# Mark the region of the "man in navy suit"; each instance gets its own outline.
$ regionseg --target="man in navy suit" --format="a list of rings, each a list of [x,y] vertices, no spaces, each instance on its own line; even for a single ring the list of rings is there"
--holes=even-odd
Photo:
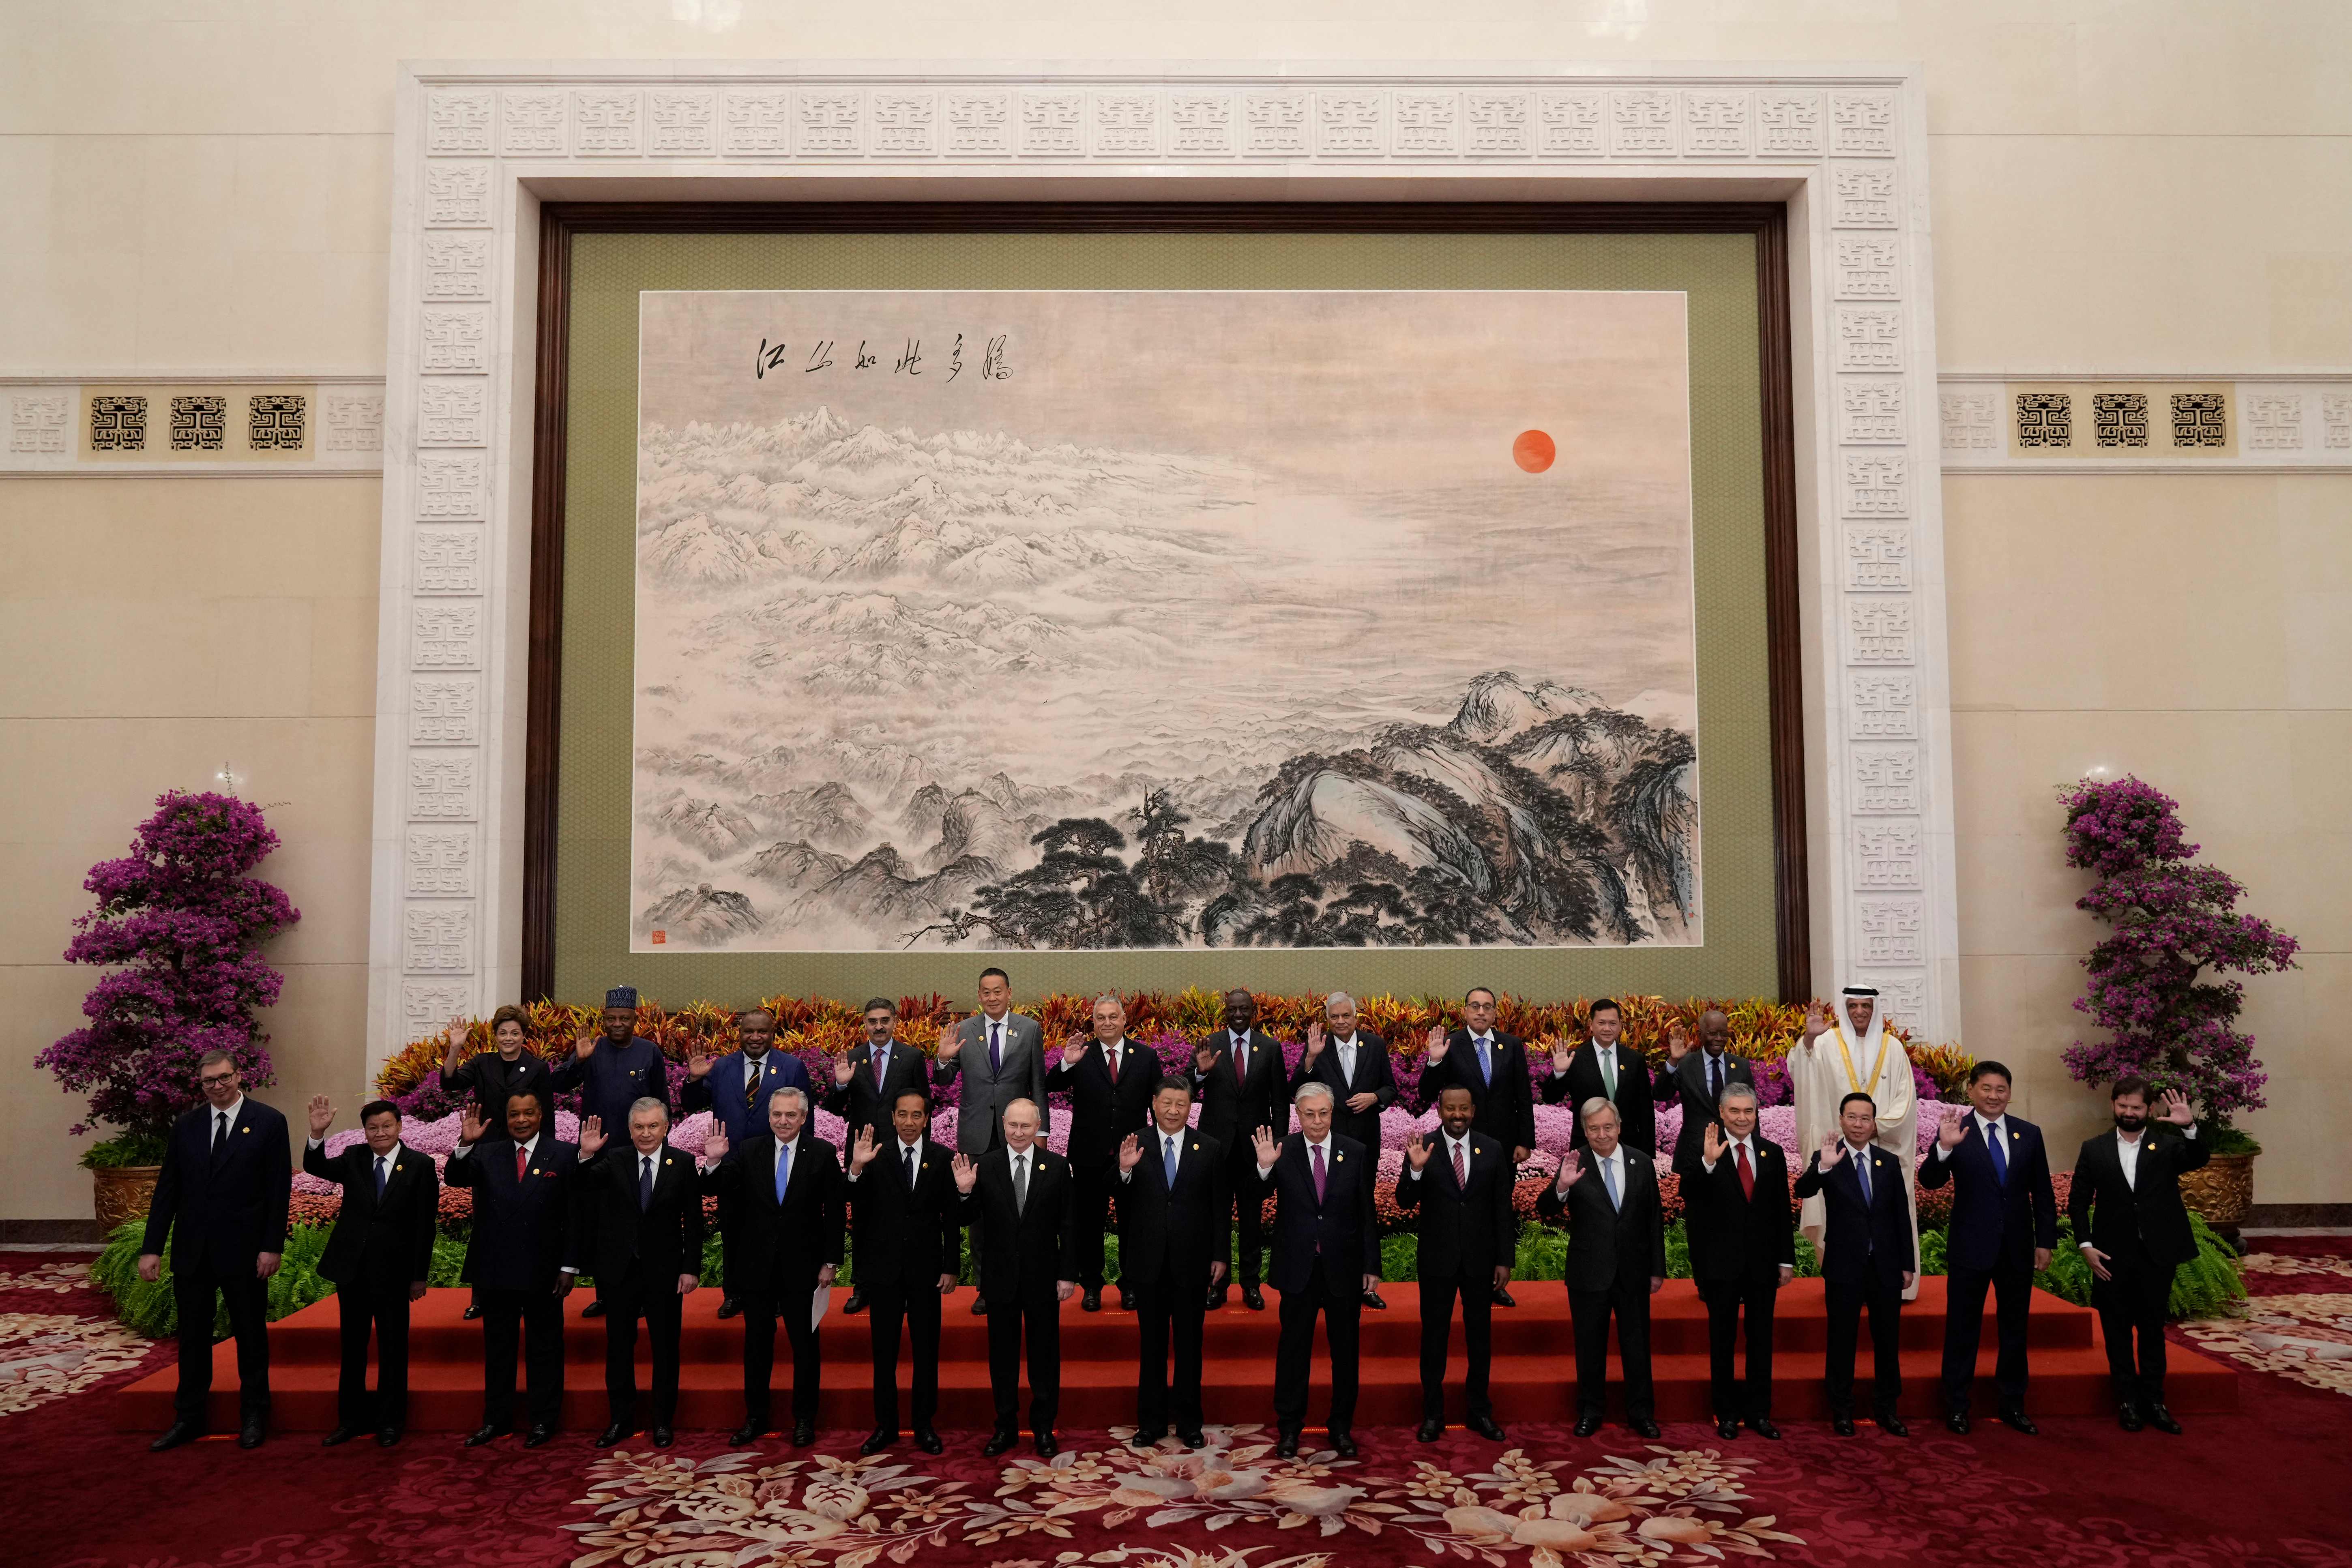
[[[1503,1441],[1506,1434],[1495,1421],[1489,1391],[1492,1306],[1507,1281],[1515,1256],[1516,1225],[1512,1209],[1515,1163],[1496,1139],[1475,1131],[1475,1102],[1471,1089],[1456,1082],[1446,1086],[1438,1100],[1442,1135],[1434,1145],[1426,1135],[1412,1139],[1404,1151],[1406,1172],[1396,1186],[1396,1204],[1416,1216],[1421,1325],[1420,1366],[1423,1417],[1416,1436],[1424,1443],[1442,1436],[1444,1415],[1444,1384],[1455,1298],[1460,1298],[1466,1352],[1465,1426],[1492,1441]]]
[[[2006,1114],[2012,1087],[2007,1068],[1996,1061],[1982,1061],[1971,1069],[1968,1090],[1973,1111],[1948,1114],[1939,1129],[1937,1146],[1918,1165],[1917,1186],[1926,1191],[1951,1182],[1955,1188],[1948,1235],[1947,1320],[1941,1373],[1948,1428],[1966,1434],[1988,1286],[1996,1295],[1998,1343],[1996,1376],[2000,1420],[2023,1435],[2038,1430],[2023,1408],[2028,1374],[2028,1315],[2034,1272],[2047,1267],[2057,1237],[2054,1192],[2044,1143],[2038,1127]]]
[[[542,1127],[539,1099],[520,1093],[508,1100],[505,1128],[490,1136],[476,1106],[465,1108],[459,1142],[442,1173],[446,1186],[471,1190],[474,1218],[465,1273],[482,1309],[484,1370],[484,1424],[464,1440],[467,1447],[484,1444],[513,1431],[518,1334],[528,1374],[530,1427],[523,1446],[532,1448],[551,1440],[560,1419],[564,1377],[562,1302],[572,1289],[577,1268],[565,1262],[570,1249],[569,1204],[578,1162],[576,1145],[560,1142]]]
[[[1196,1052],[1192,1077],[1201,1105],[1198,1130],[1224,1151],[1228,1194],[1234,1205],[1239,1279],[1244,1304],[1250,1310],[1263,1310],[1263,1202],[1255,1177],[1253,1142],[1255,1131],[1262,1126],[1279,1136],[1288,1123],[1288,1094],[1283,1042],[1255,1027],[1257,1009],[1254,994],[1244,988],[1234,988],[1223,994],[1224,1028],[1210,1036]],[[1227,1290],[1222,1282],[1209,1290],[1207,1307],[1223,1306]]]
[[[1712,1404],[1719,1438],[1736,1440],[1741,1425],[1770,1441],[1781,1437],[1770,1416],[1774,1313],[1778,1291],[1792,1279],[1795,1246],[1785,1152],[1760,1133],[1758,1095],[1748,1082],[1727,1082],[1714,1114],[1701,1126],[1699,1141],[1675,1167],[1685,1208],[1687,1240],[1693,1280],[1708,1311]],[[1745,1387],[1734,1376],[1734,1361],[1744,1310],[1746,1350]]]
[[[738,1016],[739,1049],[715,1058],[698,1053],[688,1056],[687,1079],[678,1097],[681,1116],[708,1108],[731,1144],[745,1144],[768,1130],[771,1099],[776,1090],[791,1087],[810,1097],[813,1088],[805,1068],[797,1058],[772,1049],[776,1031],[774,1016],[757,1006]],[[734,1229],[729,1223],[729,1207],[736,1194],[731,1184],[719,1192],[722,1247],[730,1244]],[[730,1319],[741,1310],[729,1273],[717,1316]]]
[[[1360,1144],[1376,1160],[1382,1146],[1381,1113],[1399,1099],[1388,1045],[1378,1034],[1358,1028],[1358,1005],[1347,993],[1333,993],[1326,998],[1322,1023],[1308,1026],[1304,1054],[1289,1082],[1293,1093],[1307,1082],[1320,1082],[1331,1090],[1335,1100],[1331,1128],[1333,1135]],[[1384,1310],[1376,1266],[1360,1296],[1360,1305]]]
[[[1861,1314],[1868,1308],[1874,1351],[1874,1405],[1875,1424],[1891,1436],[1906,1436],[1908,1432],[1897,1413],[1900,1391],[1900,1313],[1903,1298],[1917,1273],[1902,1163],[1893,1152],[1875,1146],[1876,1108],[1870,1095],[1847,1094],[1840,1103],[1840,1131],[1813,1154],[1792,1191],[1801,1202],[1819,1194],[1825,1199],[1825,1222],[1822,1262],[1828,1321],[1824,1381],[1834,1429],[1841,1436],[1855,1436],[1853,1410],[1853,1367]]]
[[[632,985],[609,989],[597,1032],[579,1037],[572,1058],[552,1069],[551,1082],[558,1090],[579,1089],[581,1123],[593,1121],[612,1134],[620,1135],[627,1126],[629,1107],[641,1098],[651,1097],[670,1104],[666,1059],[655,1041],[634,1035],[639,995]],[[597,1298],[583,1312],[583,1317],[602,1317],[606,1306],[600,1279]]]
[[[1301,1083],[1292,1100],[1302,1130],[1276,1144],[1270,1129],[1259,1128],[1253,1138],[1257,1186],[1276,1197],[1270,1281],[1281,1297],[1274,1404],[1278,1431],[1277,1456],[1296,1457],[1306,1415],[1317,1314],[1323,1314],[1331,1363],[1331,1398],[1327,1427],[1331,1447],[1342,1458],[1356,1457],[1351,1429],[1359,1382],[1359,1331],[1362,1299],[1377,1283],[1380,1258],[1372,1206],[1376,1158],[1362,1143],[1333,1131],[1336,1094],[1327,1082]]]
[[[205,1103],[182,1115],[173,1126],[151,1205],[137,1269],[143,1281],[159,1280],[166,1237],[170,1240],[178,1332],[178,1378],[173,1423],[150,1447],[162,1452],[204,1435],[212,1377],[215,1297],[225,1297],[236,1341],[240,1386],[240,1447],[256,1447],[264,1438],[269,1404],[266,1280],[280,1267],[290,1201],[291,1165],[286,1119],[273,1109],[245,1097],[236,1063],[226,1051],[214,1050],[201,1057],[197,1074]]]
[[[1070,1094],[1071,1116],[1066,1152],[1075,1184],[1075,1223],[1083,1311],[1099,1311],[1105,1274],[1103,1239],[1117,1174],[1117,1154],[1123,1139],[1150,1126],[1151,1100],[1165,1072],[1155,1052],[1126,1038],[1124,1005],[1117,994],[1104,994],[1092,1004],[1092,1039],[1075,1036],[1064,1047],[1059,1062],[1045,1077],[1047,1089]],[[1131,1286],[1122,1277],[1118,1304],[1123,1311],[1134,1306]]]
[[[1465,1026],[1448,1033],[1433,1026],[1425,1041],[1425,1058],[1417,1087],[1415,1115],[1437,1105],[1445,1088],[1457,1085],[1470,1090],[1475,1108],[1475,1129],[1510,1152],[1514,1167],[1527,1159],[1535,1143],[1533,1108],[1535,1096],[1522,1040],[1497,1029],[1498,1003],[1494,990],[1480,985],[1466,993],[1464,1006]],[[1490,1293],[1494,1305],[1516,1306],[1506,1285],[1496,1285]]]
[[[1152,1129],[1142,1137],[1130,1133],[1119,1146],[1115,1195],[1119,1220],[1122,1286],[1133,1288],[1137,1307],[1139,1352],[1136,1447],[1149,1449],[1166,1435],[1171,1417],[1179,1438],[1191,1450],[1203,1447],[1202,1400],[1203,1321],[1208,1292],[1221,1289],[1228,1267],[1230,1199],[1225,1190],[1226,1171],[1219,1144],[1187,1127],[1192,1089],[1183,1079],[1163,1078],[1152,1100]],[[1169,1363],[1172,1331],[1175,1371],[1173,1397],[1170,1394]]]
[[[325,1447],[348,1441],[373,1422],[381,1447],[397,1444],[406,1414],[410,1306],[425,1294],[438,1212],[439,1177],[430,1158],[403,1145],[401,1112],[389,1100],[364,1104],[360,1117],[364,1141],[329,1157],[322,1142],[335,1113],[326,1096],[318,1095],[309,1102],[309,1136],[303,1160],[305,1173],[341,1185],[341,1205],[317,1272],[336,1286],[341,1339],[337,1424],[322,1441]],[[372,1331],[377,1345],[378,1389],[373,1407],[367,1394],[366,1366]]]
[[[859,1131],[868,1131],[878,1147],[893,1137],[894,1108],[899,1097],[910,1090],[923,1096],[928,1108],[931,1080],[930,1066],[921,1050],[896,1039],[898,1007],[888,997],[869,998],[862,1015],[867,1038],[853,1047],[833,1064],[833,1084],[823,1101],[823,1108],[845,1119],[845,1137],[853,1149]],[[853,1315],[864,1311],[868,1299],[868,1275],[862,1269],[854,1269],[855,1280],[843,1311]]]
[[[651,1438],[656,1447],[670,1447],[680,1379],[683,1298],[699,1287],[704,1230],[700,1183],[692,1159],[668,1146],[669,1110],[663,1101],[648,1095],[630,1108],[625,1147],[609,1148],[599,1126],[583,1122],[574,1201],[574,1258],[593,1274],[606,1305],[606,1383],[609,1424],[594,1443],[599,1449],[614,1447],[635,1432],[637,1403],[635,1367],[638,1319],[645,1320],[652,1354]]]
[[[988,1355],[995,1427],[980,1453],[992,1458],[1017,1442],[1020,1384],[1024,1350],[1031,1394],[1030,1417],[1037,1454],[1050,1460],[1059,1452],[1055,1432],[1060,1386],[1059,1305],[1076,1293],[1077,1266],[1073,1215],[1074,1180],[1067,1161],[1046,1147],[1041,1137],[1042,1113],[1034,1102],[1017,1099],[1003,1111],[1003,1138],[975,1161],[959,1152],[951,1163],[961,1219],[971,1227],[972,1251],[988,1322]]]

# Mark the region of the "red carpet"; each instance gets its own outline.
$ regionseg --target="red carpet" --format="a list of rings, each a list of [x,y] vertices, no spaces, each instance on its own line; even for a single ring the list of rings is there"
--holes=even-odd
[[[1499,1421],[1573,1420],[1570,1324],[1563,1289],[1557,1281],[1515,1285],[1519,1307],[1495,1310],[1494,1391]],[[436,1290],[416,1308],[412,1331],[412,1426],[421,1431],[469,1431],[480,1419],[480,1332],[460,1319],[466,1291]],[[1063,1310],[1064,1423],[1074,1427],[1104,1427],[1134,1418],[1135,1319],[1114,1310],[1087,1315],[1074,1300]],[[1203,1407],[1212,1423],[1268,1421],[1279,1295],[1269,1290],[1267,1311],[1246,1311],[1236,1296],[1209,1321]],[[2032,1317],[2036,1411],[2049,1415],[2105,1414],[2111,1406],[2095,1313],[2042,1295]],[[338,1310],[331,1299],[272,1326],[272,1385],[277,1423],[288,1430],[323,1431],[334,1424]],[[1417,1293],[1408,1285],[1390,1284],[1390,1310],[1364,1312],[1360,1425],[1411,1425],[1420,1418]],[[716,1319],[719,1293],[705,1289],[688,1298],[679,1427],[728,1429],[741,1420],[740,1325]],[[1705,1310],[1688,1281],[1672,1281],[1654,1301],[1654,1363],[1660,1420],[1700,1420],[1709,1416]],[[1821,1378],[1826,1325],[1819,1280],[1797,1280],[1781,1293],[1776,1336],[1775,1414],[1788,1419],[1825,1419]],[[982,1320],[970,1315],[968,1289],[947,1300],[941,1357],[941,1428],[984,1432],[992,1423]],[[838,1290],[822,1334],[826,1364],[821,1424],[831,1428],[871,1426],[867,1320],[841,1315]],[[1938,1412],[1943,1279],[1931,1276],[1904,1315],[1905,1411],[1923,1420]],[[596,1429],[605,1423],[602,1324],[579,1318],[577,1304],[567,1311],[566,1426]],[[2185,1351],[2175,1357],[2170,1402],[2181,1414],[2233,1409],[2237,1377],[2228,1367]],[[114,1401],[115,1418],[128,1431],[168,1425],[173,1378],[162,1373],[136,1384]],[[234,1424],[236,1381],[233,1344],[216,1346],[214,1423]],[[1979,1409],[1991,1409],[1992,1325],[1988,1318],[1979,1365]],[[1320,1422],[1326,1386],[1319,1351],[1309,1419]],[[789,1356],[779,1368],[775,1410],[788,1410]],[[1860,1359],[1867,1375],[1867,1326]],[[1454,1367],[1463,1364],[1457,1330]],[[912,1375],[902,1355],[902,1387]]]

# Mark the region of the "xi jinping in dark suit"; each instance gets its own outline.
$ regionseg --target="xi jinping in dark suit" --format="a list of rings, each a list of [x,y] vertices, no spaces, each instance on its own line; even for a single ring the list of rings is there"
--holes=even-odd
[[[370,1101],[360,1112],[364,1141],[329,1157],[322,1143],[334,1112],[323,1094],[310,1101],[305,1173],[341,1184],[342,1203],[317,1270],[335,1286],[341,1322],[341,1358],[337,1424],[323,1441],[334,1447],[373,1426],[382,1447],[396,1444],[405,1419],[410,1306],[425,1293],[438,1211],[439,1178],[432,1161],[401,1143],[401,1113],[390,1100]],[[378,1390],[372,1405],[365,1382],[371,1332],[377,1345]]]
[[[1171,1423],[1188,1448],[1202,1442],[1202,1383],[1203,1323],[1208,1291],[1221,1287],[1228,1268],[1230,1205],[1222,1148],[1187,1125],[1192,1092],[1182,1078],[1162,1079],[1152,1103],[1153,1126],[1140,1137],[1130,1133],[1117,1156],[1119,1174],[1114,1192],[1119,1220],[1122,1284],[1132,1289],[1138,1315],[1139,1361],[1134,1447],[1149,1447],[1165,1435]],[[1172,1332],[1175,1373],[1172,1399],[1170,1393],[1169,1362]]]
[[[1054,1429],[1059,1406],[1059,1305],[1075,1293],[1078,1264],[1073,1173],[1066,1159],[1047,1148],[1041,1136],[1043,1112],[1036,1103],[1022,1098],[1004,1107],[1000,1141],[976,1161],[959,1152],[952,1163],[961,1217],[972,1228],[972,1247],[987,1321],[994,1430],[982,1453],[992,1458],[1018,1440],[1021,1369],[1024,1344],[1031,1394],[1030,1419],[1038,1454],[1050,1459],[1057,1451]]]
[[[1601,1426],[1610,1321],[1615,1319],[1628,1425],[1644,1437],[1657,1437],[1650,1345],[1650,1297],[1663,1286],[1666,1271],[1662,1200],[1653,1162],[1622,1142],[1615,1107],[1597,1095],[1580,1112],[1587,1147],[1563,1155],[1558,1178],[1538,1196],[1538,1213],[1549,1217],[1567,1216],[1570,1237],[1564,1279],[1571,1311],[1577,1366],[1578,1436],[1590,1436]]]
[[[1898,1413],[1900,1388],[1900,1313],[1903,1298],[1918,1268],[1901,1158],[1872,1142],[1877,1126],[1874,1100],[1854,1092],[1840,1102],[1842,1134],[1812,1154],[1792,1194],[1801,1202],[1820,1193],[1826,1207],[1821,1262],[1828,1321],[1824,1382],[1834,1431],[1853,1436],[1854,1362],[1861,1314],[1868,1309],[1874,1352],[1874,1407],[1876,1426],[1893,1436],[1908,1435]]]
[[[1948,1424],[1955,1432],[1967,1433],[1987,1289],[1996,1295],[1998,1349],[1995,1377],[2000,1420],[2029,1436],[2037,1429],[2023,1409],[2028,1373],[2028,1317],[2034,1271],[2046,1267],[2056,1242],[2056,1207],[2045,1144],[2038,1127],[2007,1113],[2011,1080],[2003,1064],[1984,1060],[1971,1069],[1968,1091],[1974,1110],[1945,1119],[1936,1146],[1918,1166],[1917,1184],[1923,1191],[1951,1183],[1955,1189],[1947,1237],[1947,1313],[1941,1372]]]
[[[1118,1149],[1127,1135],[1142,1132],[1150,1122],[1151,1100],[1165,1072],[1155,1052],[1125,1037],[1124,1006],[1115,994],[1106,994],[1093,1004],[1093,1039],[1068,1041],[1045,1079],[1048,1089],[1068,1092],[1072,1106],[1067,1156],[1076,1178],[1079,1281],[1085,1292],[1082,1309],[1097,1311],[1104,1280],[1103,1245]],[[1122,1279],[1121,1309],[1132,1307],[1131,1287]]]
[[[1301,1130],[1277,1144],[1263,1129],[1254,1146],[1256,1181],[1276,1202],[1269,1284],[1281,1295],[1274,1404],[1278,1431],[1277,1456],[1295,1457],[1305,1424],[1317,1315],[1323,1315],[1331,1363],[1331,1395],[1328,1429],[1332,1447],[1344,1458],[1356,1455],[1351,1427],[1359,1384],[1359,1331],[1363,1297],[1379,1279],[1380,1255],[1374,1220],[1375,1159],[1363,1144],[1333,1131],[1333,1091],[1327,1083],[1303,1084],[1293,1098]]]
[[[290,1198],[291,1165],[286,1119],[273,1109],[245,1097],[236,1063],[226,1052],[205,1054],[197,1070],[205,1103],[181,1116],[173,1126],[151,1205],[137,1268],[142,1280],[160,1279],[163,1247],[169,1237],[178,1329],[178,1382],[173,1425],[150,1447],[159,1452],[203,1435],[211,1384],[215,1299],[225,1298],[236,1341],[240,1388],[240,1446],[253,1447],[263,1440],[269,1404],[266,1282],[279,1266],[285,1243]]]
[[[2074,1170],[2068,1205],[2073,1233],[2094,1274],[2093,1304],[2099,1313],[2121,1424],[2129,1431],[2149,1424],[2176,1436],[2181,1428],[2164,1404],[2165,1324],[2173,1277],[2179,1266],[2197,1257],[2197,1242],[2179,1193],[2179,1177],[2207,1163],[2210,1150],[2199,1139],[2188,1101],[2177,1091],[2168,1092],[2152,1120],[2148,1086],[2139,1079],[2126,1076],[2110,1089],[2115,1131],[2084,1142]]]
[[[1675,1165],[1684,1204],[1692,1276],[1708,1313],[1712,1407],[1721,1439],[1736,1439],[1741,1422],[1767,1439],[1780,1436],[1770,1419],[1773,1333],[1777,1292],[1794,1276],[1794,1230],[1786,1152],[1759,1133],[1758,1097],[1751,1086],[1731,1081],[1713,1114],[1698,1126],[1699,1140]],[[1745,1387],[1734,1375],[1734,1360],[1745,1312]]]
[[[1440,1096],[1441,1138],[1417,1137],[1405,1152],[1406,1169],[1395,1190],[1398,1206],[1416,1215],[1421,1324],[1420,1367],[1423,1405],[1420,1441],[1435,1441],[1442,1434],[1444,1414],[1444,1384],[1455,1299],[1461,1303],[1466,1352],[1465,1412],[1468,1427],[1496,1442],[1506,1435],[1494,1419],[1489,1387],[1493,1297],[1507,1281],[1515,1253],[1516,1226],[1513,1208],[1515,1163],[1498,1140],[1475,1131],[1473,1094],[1459,1083],[1448,1086]]]
[[[464,1274],[483,1310],[484,1424],[466,1439],[471,1447],[512,1431],[519,1334],[528,1373],[530,1427],[524,1446],[536,1447],[552,1438],[560,1417],[564,1381],[562,1300],[572,1289],[571,1204],[578,1161],[577,1145],[559,1142],[541,1125],[540,1100],[521,1093],[509,1100],[504,1129],[488,1134],[476,1109],[467,1108],[459,1145],[444,1168],[445,1184],[471,1191],[473,1223]]]
[[[579,1201],[575,1206],[575,1258],[596,1279],[605,1312],[608,1426],[596,1441],[598,1447],[611,1447],[635,1431],[635,1360],[638,1318],[645,1319],[652,1352],[652,1437],[656,1447],[670,1447],[679,1384],[683,1298],[699,1284],[704,1233],[701,1186],[693,1160],[666,1143],[671,1122],[666,1103],[649,1097],[630,1107],[625,1142],[601,1137],[583,1123]]]
[[[921,1089],[902,1089],[892,1108],[892,1131],[887,1140],[876,1140],[870,1128],[857,1128],[849,1164],[849,1193],[856,1230],[855,1273],[868,1305],[876,1426],[861,1450],[868,1456],[888,1447],[898,1436],[896,1379],[902,1322],[913,1341],[912,1427],[918,1447],[935,1455],[944,1447],[933,1429],[938,1398],[941,1297],[953,1289],[961,1264],[960,1196],[950,1165],[951,1151],[928,1138],[929,1101]]]

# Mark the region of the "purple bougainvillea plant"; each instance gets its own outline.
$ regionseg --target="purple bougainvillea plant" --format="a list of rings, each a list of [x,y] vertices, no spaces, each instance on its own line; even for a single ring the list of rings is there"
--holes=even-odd
[[[197,1060],[215,1047],[232,1053],[249,1089],[271,1082],[270,1060],[254,1011],[276,1002],[283,979],[257,949],[300,917],[280,889],[248,873],[279,844],[259,807],[228,795],[172,791],[159,797],[155,814],[141,825],[130,855],[97,864],[84,881],[97,906],[78,919],[68,962],[111,966],[83,1001],[88,1024],[55,1042],[36,1058],[68,1092],[88,1093],[88,1116],[70,1130],[79,1136],[105,1124],[119,1131],[107,1144],[118,1156],[91,1163],[143,1163],[159,1150],[173,1119],[196,1100]]]
[[[2112,1033],[2105,1042],[2078,1041],[2064,1054],[2067,1068],[2079,1081],[2102,1085],[2125,1073],[2140,1073],[2159,1088],[2186,1091],[2205,1119],[2227,1128],[2237,1112],[2263,1108],[2265,1075],[2252,1056],[2252,1038],[2233,1027],[2243,1000],[2238,981],[2207,979],[2206,974],[2258,974],[2294,968],[2298,942],[2258,917],[2232,913],[2245,889],[2226,872],[2190,862],[2200,847],[2186,842],[2177,802],[2133,776],[2112,781],[2085,779],[2063,791],[2068,862],[2100,878],[2076,906],[2107,922],[2112,931],[2084,960],[2089,984],[2074,1005]]]

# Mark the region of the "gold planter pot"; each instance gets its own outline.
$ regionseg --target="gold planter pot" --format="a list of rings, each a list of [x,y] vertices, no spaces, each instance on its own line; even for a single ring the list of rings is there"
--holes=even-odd
[[[2252,1203],[2254,1155],[2248,1152],[2213,1155],[2202,1168],[2180,1175],[2179,1186],[2185,1204],[2218,1230],[2243,1224]]]
[[[148,1215],[161,1166],[100,1167],[92,1169],[95,1215],[103,1231],[109,1233],[127,1221]]]

